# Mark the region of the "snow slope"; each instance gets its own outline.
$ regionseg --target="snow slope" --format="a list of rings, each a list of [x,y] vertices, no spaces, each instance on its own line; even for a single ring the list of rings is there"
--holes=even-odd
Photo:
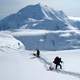
[[[80,69],[79,69],[80,64],[79,60],[80,62],[80,50],[66,51],[56,51],[50,52],[52,51],[47,52],[49,51],[41,51],[41,58],[39,59],[31,55],[33,51],[17,50],[16,50],[9,48],[3,47],[5,48],[0,48],[0,80],[65,80],[63,79],[68,80],[80,80]],[[48,63],[51,63],[55,56],[57,56],[57,55],[61,57],[62,57],[62,58],[64,62],[62,65],[63,65],[63,70],[59,71],[54,71],[56,70],[50,71],[47,70],[47,69],[49,65]]]
[[[47,31],[47,30],[22,30],[22,29],[21,30],[3,31],[0,32],[0,80],[64,80],[65,79],[65,80],[80,80],[80,69],[79,69],[80,68],[79,66],[80,66],[80,62],[79,61],[80,61],[80,50],[78,49],[78,50],[65,50],[65,51],[41,51],[41,57],[40,58],[37,58],[32,55],[33,52],[36,53],[36,51],[34,50],[31,51],[31,50],[26,50],[24,48],[27,47],[28,45],[23,45],[23,42],[21,42],[22,39],[25,41],[25,43],[27,43],[27,41],[26,41],[28,39],[28,37],[33,36],[33,37],[31,37],[31,39],[30,40],[28,40],[29,42],[31,40],[34,42],[34,39],[33,38],[34,38],[34,36],[38,37],[38,41],[40,39],[41,42],[45,41],[40,36],[44,35],[44,34],[48,34],[48,37],[50,37],[51,40],[53,37],[50,37],[50,36],[53,36],[51,35],[52,33],[55,33],[55,34],[60,34],[60,36],[68,37],[70,34],[68,34],[70,32],[70,33],[74,33],[74,32],[79,35],[79,32],[75,31],[73,32],[73,31],[71,31],[69,30],[69,31],[66,31],[66,32],[69,32],[67,34],[62,34],[65,33],[65,31],[52,31],[52,33],[51,33],[51,31]],[[56,71],[56,70],[50,71],[48,69],[51,64],[53,65],[53,67],[55,67],[55,65],[54,64],[52,64],[53,59],[57,56],[58,56],[62,58],[62,60],[65,62],[62,64],[63,65],[63,69],[61,71],[59,70]],[[21,38],[21,40],[20,41],[14,38],[15,37],[18,38],[18,37]],[[21,36],[24,37],[24,38],[21,38]],[[47,47],[50,47],[50,45],[47,46]],[[43,46],[44,49],[44,46]],[[51,34],[49,35],[49,34]],[[12,35],[14,35],[12,36]],[[13,37],[13,36],[15,36]],[[25,38],[27,38],[25,39]],[[33,49],[35,49],[33,48]],[[76,32],[77,32],[77,33]],[[40,38],[41,38],[41,39]],[[33,46],[33,45],[32,45]],[[61,47],[61,46],[60,46]]]
[[[19,49],[25,49],[24,44],[23,46],[23,42],[22,44],[19,40],[15,39],[12,35],[6,33],[0,32],[0,48],[6,47],[6,48]]]

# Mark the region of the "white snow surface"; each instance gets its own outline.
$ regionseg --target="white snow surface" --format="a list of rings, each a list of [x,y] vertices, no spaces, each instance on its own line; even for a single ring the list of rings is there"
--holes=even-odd
[[[44,50],[46,51],[40,50],[41,55],[40,53],[40,58],[37,58],[32,55],[32,53],[36,53],[36,51],[34,50],[26,50],[23,48],[29,45],[23,45],[23,43],[15,38],[13,37],[17,37],[17,36],[22,39],[22,37],[24,37],[24,33],[27,37],[28,36],[27,38],[31,36],[33,36],[29,41],[32,39],[32,41],[34,41],[33,37],[37,35],[37,37],[40,37],[40,41],[43,42],[44,42],[44,38],[43,40],[39,35],[43,35],[47,33],[51,33],[48,31],[43,31],[44,33],[37,34],[39,32],[35,30],[34,29],[33,32],[32,31],[32,30],[17,30],[13,31],[1,31],[0,34],[0,80],[65,80],[63,79],[68,80],[80,80],[80,51],[79,49],[75,50],[56,51],[50,51]],[[63,62],[62,64],[63,68],[62,70],[57,70],[49,71],[49,66],[52,65],[55,69],[55,65],[52,63],[53,59],[57,56],[58,56],[62,58]],[[52,33],[56,33],[60,34],[61,33],[65,31],[56,31],[58,32],[53,31]],[[72,37],[68,34],[65,34],[67,38],[68,36]],[[35,32],[37,33],[34,36],[32,33]],[[25,40],[23,41],[27,42],[28,40],[25,38],[24,38]],[[67,31],[65,32],[70,32],[70,33],[74,31]],[[50,47],[48,44],[45,46]],[[22,35],[20,36],[20,35],[22,32],[23,36]],[[48,37],[51,35],[47,34],[49,35]],[[28,35],[27,33],[28,31]],[[78,32],[77,34],[79,34]],[[44,49],[44,46],[43,47]]]
[[[65,80],[63,79],[68,80],[80,80],[80,61],[79,63],[80,59],[80,50],[64,51],[41,51],[41,58],[37,58],[32,55],[32,54],[34,51],[19,50],[15,50],[10,48],[6,48],[6,47],[4,48],[0,48],[0,80]],[[65,62],[61,65],[63,65],[63,69],[60,71],[58,70],[48,71],[49,64],[47,63],[52,63],[52,60],[56,57],[54,56],[59,56],[63,58],[61,59]]]
[[[5,47],[15,49],[20,49],[20,48],[24,49],[25,47],[24,46],[20,41],[16,39],[11,35],[6,33],[0,32],[0,47]]]
[[[69,19],[76,21],[80,21],[80,17],[78,17],[68,16]]]

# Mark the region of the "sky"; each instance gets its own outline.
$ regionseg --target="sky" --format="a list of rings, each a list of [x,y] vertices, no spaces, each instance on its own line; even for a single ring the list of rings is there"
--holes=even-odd
[[[45,4],[53,8],[53,9],[57,9],[62,10],[66,13],[65,14],[69,16],[80,17],[80,0],[0,0],[0,19],[4,18],[6,16],[11,15],[9,14],[15,13],[19,10],[24,7],[32,4],[36,4],[40,2],[41,4]]]

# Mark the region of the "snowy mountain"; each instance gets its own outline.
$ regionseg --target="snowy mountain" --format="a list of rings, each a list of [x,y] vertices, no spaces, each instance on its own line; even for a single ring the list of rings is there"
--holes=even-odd
[[[70,21],[72,25],[79,29],[80,29],[80,17],[71,17],[69,16]]]
[[[18,13],[12,14],[6,17],[2,20],[0,22],[0,30],[13,29],[25,28],[34,29],[40,29],[55,30],[67,30],[65,29],[70,30],[68,29],[72,30],[70,29],[75,29],[77,28],[73,27],[69,21],[68,17],[65,15],[63,11],[58,11],[48,7],[47,5],[35,4],[37,5],[30,5],[26,7],[25,7],[17,12]]]
[[[30,5],[22,9],[16,13],[6,17],[2,20],[0,22],[0,30],[3,30],[1,31],[0,32],[0,80],[65,80],[80,80],[80,39],[80,31],[78,27],[76,27],[73,21],[73,19],[68,18],[64,13],[63,11],[57,11],[52,9],[47,6],[43,6],[39,4],[35,4],[37,5]],[[53,61],[56,56],[58,56],[62,58],[63,63],[61,64],[62,66],[62,71],[58,66],[58,70],[55,70],[55,65],[53,62]],[[38,58],[35,56],[33,56],[33,53],[37,54],[36,53],[35,49],[39,49],[40,51],[40,57]],[[51,65],[54,69],[51,71],[50,72],[49,68]],[[75,50],[69,50],[71,49],[77,49]],[[63,51],[60,51],[61,50]]]
[[[6,35],[8,33],[13,36],[17,39],[22,42],[27,50],[33,50],[37,49],[50,51],[65,50],[76,49],[80,49],[80,31],[78,30],[64,30],[66,31],[60,30],[56,31],[42,30],[38,30],[34,29],[36,30],[30,29],[19,29],[17,30],[3,31]]]
[[[63,11],[57,11],[51,8],[50,8],[46,5],[37,4],[35,5],[30,5],[20,10],[16,13],[6,17],[2,20],[0,22],[0,30],[4,30],[9,29],[9,34],[13,36],[17,39],[21,41],[24,45],[26,49],[31,50],[38,48],[42,50],[62,50],[75,49],[79,49],[80,47],[80,33],[78,29],[79,29],[79,28],[75,26],[73,21],[68,17],[67,17]],[[3,31],[4,33],[7,31]],[[18,29],[20,30],[15,30]]]

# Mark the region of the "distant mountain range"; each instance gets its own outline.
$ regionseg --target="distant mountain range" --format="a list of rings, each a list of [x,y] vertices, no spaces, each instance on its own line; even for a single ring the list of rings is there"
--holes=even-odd
[[[25,28],[25,29],[29,28],[27,29],[38,29],[53,30],[68,30],[79,29],[80,27],[77,26],[78,25],[80,26],[80,22],[76,22],[68,18],[63,11],[59,10],[61,11],[58,11],[48,7],[47,5],[35,4],[37,5],[30,5],[26,7],[25,7],[17,12],[18,13],[12,14],[6,17],[0,21],[0,30],[13,29]]]

